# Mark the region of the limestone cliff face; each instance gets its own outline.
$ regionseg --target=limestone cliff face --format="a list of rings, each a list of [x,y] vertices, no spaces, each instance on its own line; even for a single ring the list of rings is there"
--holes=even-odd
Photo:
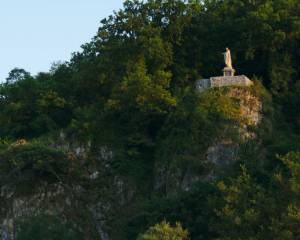
[[[233,126],[229,125],[224,131],[221,135],[214,139],[213,144],[208,148],[206,153],[208,161],[213,163],[217,166],[223,166],[229,164],[233,161],[237,159],[238,155],[238,144],[257,137],[256,136],[253,129],[259,125],[262,119],[262,100],[258,97],[253,95],[250,91],[245,88],[230,88],[226,94],[229,97],[238,103],[241,115],[241,120],[237,125]],[[233,129],[237,129],[238,134],[235,139],[229,134]]]
[[[16,234],[19,220],[42,214],[53,216],[59,216],[62,220],[71,219],[75,222],[81,221],[85,219],[81,226],[77,226],[83,233],[93,232],[94,236],[87,236],[87,239],[95,239],[110,240],[108,228],[110,228],[108,221],[110,215],[114,214],[127,206],[132,200],[137,192],[135,183],[113,171],[112,163],[114,156],[112,149],[105,146],[93,146],[93,150],[90,142],[85,144],[72,141],[62,132],[56,142],[50,145],[51,148],[62,150],[69,156],[71,160],[75,161],[79,164],[81,175],[75,179],[58,179],[54,182],[45,180],[40,182],[27,191],[20,193],[20,189],[15,184],[1,184],[1,192],[0,197],[1,201],[0,214],[0,239],[7,240],[16,239]],[[21,143],[13,144],[13,148],[19,145],[27,145],[26,141]]]
[[[0,197],[1,201],[0,212],[0,239],[7,240],[16,239],[16,233],[19,221],[30,217],[42,215],[58,216],[63,221],[70,218],[79,220],[84,217],[88,219],[92,223],[81,226],[87,232],[96,230],[101,239],[108,240],[107,234],[103,228],[102,221],[103,209],[108,206],[93,200],[89,202],[82,201],[84,195],[89,195],[85,187],[87,183],[92,186],[97,179],[99,174],[98,170],[85,167],[85,162],[89,157],[91,150],[91,143],[84,144],[68,141],[65,135],[61,133],[56,142],[49,145],[50,148],[63,151],[68,157],[68,161],[75,161],[82,166],[82,173],[84,174],[73,179],[72,176],[55,176],[55,180],[51,180],[37,177],[36,182],[28,179],[28,183],[23,184],[18,181],[12,182],[1,183],[1,188]],[[103,166],[111,159],[112,153],[105,148],[98,148],[97,156]],[[29,144],[24,140],[12,144],[9,148],[17,148]],[[24,175],[26,175],[26,170],[24,170]],[[32,186],[28,185],[32,181]],[[29,176],[31,179],[33,176]]]
[[[253,92],[252,88],[244,87],[231,87],[225,90],[224,94],[235,102],[238,106],[241,118],[237,123],[231,124],[227,124],[221,133],[211,141],[206,150],[198,155],[198,161],[206,165],[206,171],[204,171],[200,174],[194,170],[193,166],[186,166],[183,168],[165,165],[157,165],[156,170],[156,179],[155,186],[157,190],[164,189],[167,195],[174,194],[179,190],[184,190],[188,191],[196,182],[212,178],[221,171],[225,171],[231,164],[239,158],[239,146],[247,141],[257,137],[254,130],[261,123],[263,115],[263,100]]]
[[[99,238],[105,240],[114,239],[109,233],[111,232],[109,220],[109,216],[125,209],[131,204],[139,193],[136,183],[129,179],[114,172],[112,167],[114,156],[114,150],[104,146],[91,146],[91,143],[81,144],[70,141],[62,132],[56,142],[52,147],[56,149],[61,149],[74,159],[78,159],[85,174],[81,176],[80,181],[76,180],[66,183],[62,181],[41,184],[32,194],[25,196],[17,195],[17,188],[1,185],[1,197],[7,205],[1,208],[0,220],[2,224],[2,239],[14,239],[17,218],[45,213],[68,217],[81,218],[85,213],[96,231]],[[168,195],[176,194],[180,190],[189,190],[195,182],[206,180],[215,176],[219,171],[223,171],[239,158],[239,144],[257,137],[254,130],[262,120],[263,101],[249,88],[233,88],[228,88],[224,93],[237,104],[241,115],[240,121],[233,124],[228,123],[221,133],[209,142],[206,148],[192,157],[205,166],[205,170],[200,173],[191,165],[185,164],[178,166],[165,164],[155,165],[154,170],[153,193],[159,192]],[[101,194],[92,195],[94,186]],[[83,196],[89,201],[81,202]],[[87,161],[95,163],[86,166]],[[86,183],[91,190],[86,189]]]
[[[1,220],[2,226],[1,231],[2,239],[15,239],[16,226],[16,222],[25,217],[34,216],[41,214],[47,213],[57,215],[62,215],[71,205],[71,195],[67,194],[62,184],[49,184],[43,183],[38,188],[34,189],[34,193],[27,195],[18,195],[15,189],[10,189],[4,185],[2,188],[1,197],[2,211]]]

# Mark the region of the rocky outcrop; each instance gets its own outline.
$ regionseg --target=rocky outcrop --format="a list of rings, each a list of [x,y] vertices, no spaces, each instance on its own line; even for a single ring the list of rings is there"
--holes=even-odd
[[[240,114],[240,118],[238,122],[227,124],[222,131],[216,138],[212,139],[206,150],[202,153],[198,153],[198,161],[205,165],[205,170],[200,173],[193,168],[193,166],[186,165],[185,167],[174,167],[174,165],[160,164],[156,166],[156,173],[155,188],[160,191],[163,189],[167,195],[174,194],[179,190],[184,190],[189,191],[195,182],[213,178],[218,172],[226,170],[234,162],[239,158],[239,149],[240,144],[256,137],[256,134],[254,130],[262,121],[262,115],[263,103],[261,98],[254,93],[252,87],[230,87],[222,90],[224,95],[228,97],[237,104]]]
[[[229,125],[220,136],[219,136],[214,140],[212,145],[208,149],[206,155],[208,161],[213,163],[217,167],[223,167],[230,164],[235,161],[238,157],[239,149],[239,144],[256,137],[256,133],[252,130],[259,125],[262,119],[262,100],[258,97],[253,94],[249,89],[245,88],[230,88],[225,94],[232,99],[237,102],[240,110],[241,118],[238,125],[233,126]],[[230,133],[232,130],[236,130],[237,136],[233,137]]]
[[[70,173],[70,176],[66,176],[62,178],[53,171],[54,179],[47,179],[42,176],[29,176],[29,178],[36,178],[35,182],[30,187],[30,179],[24,185],[18,181],[14,182],[1,183],[1,190],[0,225],[1,223],[0,235],[3,239],[7,239],[11,240],[16,239],[16,235],[18,224],[21,220],[40,215],[57,216],[63,220],[73,218],[74,222],[81,218],[80,216],[85,215],[94,223],[89,226],[85,226],[97,231],[100,239],[107,240],[109,239],[104,227],[104,220],[103,219],[109,208],[107,199],[100,198],[96,201],[92,196],[89,196],[89,190],[85,188],[87,183],[91,187],[97,184],[98,179],[102,177],[100,170],[109,171],[111,160],[113,156],[112,151],[105,147],[100,147],[94,150],[93,161],[91,159],[91,143],[84,144],[68,141],[65,135],[61,133],[56,142],[48,145],[49,149],[53,149],[63,152],[68,158],[69,164],[69,168],[66,173],[73,171],[73,168],[81,168],[80,175],[76,175],[76,173]],[[114,176],[112,181],[112,192],[123,194],[123,189],[121,181]],[[27,146],[28,142],[23,139],[11,144],[10,148],[15,148]],[[102,166],[96,166],[96,164],[86,164],[90,160],[92,162],[99,162]],[[26,174],[26,171],[21,170],[20,174]],[[85,200],[86,197],[90,197],[90,202]],[[73,174],[76,178],[72,178]]]
[[[107,227],[107,217],[123,208],[127,208],[134,199],[138,191],[137,184],[125,177],[119,175],[112,170],[113,159],[114,157],[113,150],[106,146],[101,146],[95,147],[89,142],[85,144],[73,142],[69,141],[63,132],[62,132],[56,142],[49,146],[55,149],[59,149],[66,153],[71,159],[77,159],[84,170],[85,174],[83,182],[77,182],[74,180],[71,185],[66,185],[62,182],[50,183],[41,184],[33,193],[26,196],[18,196],[15,188],[7,188],[4,184],[1,188],[1,197],[8,205],[2,207],[1,215],[2,227],[2,239],[14,239],[16,230],[15,220],[22,217],[35,215],[42,213],[64,216],[76,215],[80,216],[82,210],[88,214],[100,239],[107,240],[111,239]],[[218,171],[223,170],[238,158],[239,154],[239,144],[248,140],[256,137],[255,131],[252,130],[259,125],[262,119],[262,100],[252,92],[251,88],[235,87],[225,89],[224,94],[231,99],[238,105],[241,118],[239,122],[235,124],[228,123],[221,133],[209,142],[206,148],[202,151],[195,154],[192,158],[205,166],[200,170],[195,168],[194,165],[185,163],[178,166],[168,163],[154,166],[154,190],[167,195],[177,194],[178,190],[182,190],[189,191],[195,183],[213,177]],[[96,196],[88,196],[90,202],[80,202],[81,197],[89,195],[93,190],[86,191],[84,184],[88,182],[91,189],[95,185],[99,191],[99,185],[104,189]],[[20,144],[27,144],[22,141]],[[89,164],[86,164],[88,159]]]

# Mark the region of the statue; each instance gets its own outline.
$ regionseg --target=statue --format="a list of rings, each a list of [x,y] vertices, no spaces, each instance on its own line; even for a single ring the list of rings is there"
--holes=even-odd
[[[224,54],[223,52],[224,58],[224,60],[227,68],[232,69],[233,69],[232,64],[231,53],[229,49],[230,48],[226,48],[226,52]]]

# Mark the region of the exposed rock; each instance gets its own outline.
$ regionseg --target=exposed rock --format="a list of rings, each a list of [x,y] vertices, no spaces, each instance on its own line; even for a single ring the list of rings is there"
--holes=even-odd
[[[156,168],[155,189],[163,190],[164,189],[167,195],[173,194],[175,192],[180,189],[186,191],[190,190],[194,183],[203,180],[212,178],[216,173],[225,169],[238,159],[239,155],[239,144],[256,137],[256,133],[252,130],[259,125],[262,119],[262,100],[251,92],[251,88],[243,87],[232,87],[224,89],[224,94],[229,97],[238,104],[241,116],[241,118],[237,124],[228,124],[222,133],[218,135],[216,139],[213,139],[211,143],[203,154],[199,154],[198,161],[206,165],[208,170],[200,173],[190,166],[176,168],[172,165],[164,164],[157,165]]]

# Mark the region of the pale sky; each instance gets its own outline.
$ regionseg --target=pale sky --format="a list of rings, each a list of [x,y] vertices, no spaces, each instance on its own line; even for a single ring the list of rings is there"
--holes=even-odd
[[[80,46],[85,43],[90,41],[97,31],[101,20],[113,13],[113,11],[122,8],[123,0],[0,0],[0,82],[4,81],[10,70],[16,67],[25,69],[34,75],[40,72],[49,70],[53,62],[69,60],[72,53],[80,50]]]

